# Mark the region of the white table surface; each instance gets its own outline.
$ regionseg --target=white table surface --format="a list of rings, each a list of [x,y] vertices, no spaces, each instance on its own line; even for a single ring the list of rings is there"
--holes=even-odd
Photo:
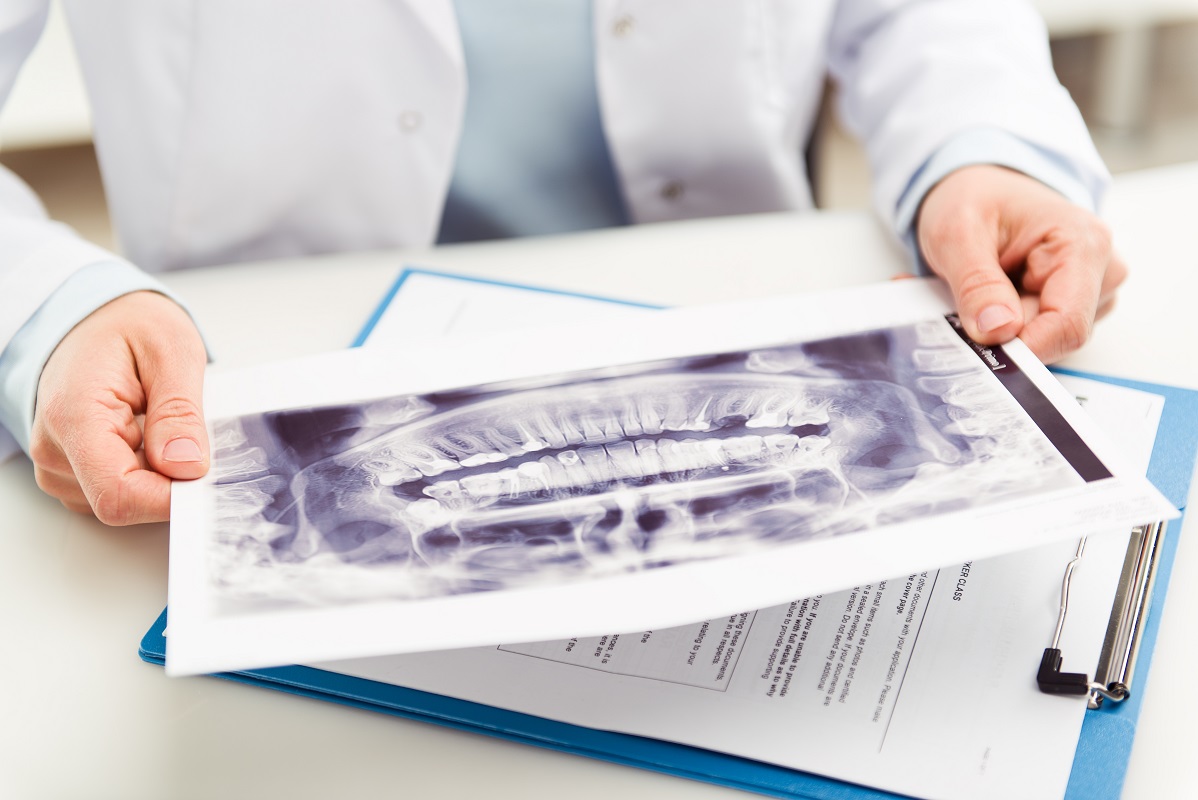
[[[36,489],[29,462],[22,457],[0,467],[0,798],[263,798],[388,797],[431,798],[683,798],[748,797],[741,792],[208,678],[169,679],[137,658],[137,643],[166,601],[167,531],[165,524],[116,530],[68,512]],[[666,304],[687,304],[885,280],[904,265],[899,254],[864,213],[742,217],[404,253],[368,254],[203,270],[171,276],[168,281],[191,305],[220,361],[242,364],[346,346],[404,263]],[[1198,358],[1194,351],[1198,290],[1198,164],[1121,176],[1106,209],[1119,247],[1134,269],[1115,314],[1101,324],[1091,342],[1065,366],[1198,389]],[[1190,685],[1198,655],[1191,619],[1198,613],[1198,545],[1182,536],[1124,794],[1128,798],[1198,797],[1198,762]]]

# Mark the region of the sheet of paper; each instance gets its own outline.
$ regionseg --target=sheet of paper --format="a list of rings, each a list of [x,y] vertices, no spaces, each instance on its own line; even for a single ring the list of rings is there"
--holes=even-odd
[[[323,664],[324,669],[479,702],[574,724],[679,742],[918,797],[1059,800],[1064,794],[1085,706],[1084,699],[1041,695],[1033,680],[1042,650],[1051,638],[1061,575],[1076,543],[1063,543],[1016,556],[1005,556],[858,586],[853,589],[664,630]],[[1076,668],[1093,669],[1110,605],[1082,606],[1082,596],[1112,596],[1127,539],[1114,535],[1094,538],[1075,592],[1064,648]]]
[[[692,744],[919,797],[940,798],[1062,798],[1085,708],[1084,699],[1046,696],[1035,689],[1034,672],[1055,623],[1062,573],[1077,544],[1069,542],[856,587],[850,590],[664,630],[325,664],[326,669],[444,694],[567,722]],[[1075,575],[1062,646],[1069,670],[1090,670],[1096,662],[1127,541],[1126,533],[1093,536]],[[1072,377],[1061,379],[1143,472],[1147,464],[1163,404],[1159,396]],[[512,293],[504,302],[534,312],[552,313],[553,297],[429,277],[404,288],[389,311],[399,337],[416,336],[427,288],[477,302],[476,290],[494,301],[497,290]],[[598,304],[580,313],[601,317],[606,307]],[[458,330],[471,324],[461,315]]]
[[[173,502],[168,671],[177,674],[670,626],[785,602],[796,593],[813,594],[1076,536],[1099,518],[1122,527],[1171,514],[1162,497],[1132,473],[1056,381],[1017,341],[1006,348],[972,348],[955,332],[937,283],[912,281],[834,293],[648,314],[616,324],[524,329],[394,351],[372,348],[209,377],[206,397],[217,458],[208,479],[176,486]]]

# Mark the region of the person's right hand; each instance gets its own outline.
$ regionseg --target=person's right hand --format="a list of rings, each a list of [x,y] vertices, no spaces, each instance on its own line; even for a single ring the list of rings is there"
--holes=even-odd
[[[143,291],[121,296],[92,313],[65,337],[47,362],[40,378],[30,449],[38,485],[73,511],[93,514],[109,526],[168,520],[171,479],[195,479],[205,474],[209,466],[209,447],[201,406],[206,352],[201,338],[189,315],[169,298],[153,292]]]

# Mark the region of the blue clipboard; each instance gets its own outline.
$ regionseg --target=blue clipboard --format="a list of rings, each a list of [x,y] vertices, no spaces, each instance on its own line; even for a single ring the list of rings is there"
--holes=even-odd
[[[303,666],[290,666],[214,675],[222,678],[534,745],[776,797],[809,800],[884,800],[904,797],[892,793],[730,755],[654,739],[582,727],[448,697]],[[1131,697],[1124,702],[1086,712],[1066,794],[1068,800],[1118,799],[1126,772],[1159,626],[1159,612],[1165,597],[1184,516],[1172,522],[1159,556],[1150,614],[1142,635]],[[1165,402],[1148,472],[1149,480],[1183,513],[1198,452],[1198,391],[1061,369],[1056,371],[1162,395]],[[406,267],[401,273],[352,345],[361,345],[410,275],[422,274],[615,303],[623,301]],[[139,654],[144,661],[161,665],[165,663],[167,610],[163,611],[140,642]],[[1028,664],[1029,678],[1034,675],[1036,664]]]

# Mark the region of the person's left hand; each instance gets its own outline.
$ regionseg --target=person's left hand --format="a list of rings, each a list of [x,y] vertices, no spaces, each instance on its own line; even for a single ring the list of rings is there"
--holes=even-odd
[[[1127,268],[1113,251],[1109,230],[1097,217],[1031,177],[1002,167],[983,165],[965,167],[948,174],[924,198],[917,221],[917,240],[928,266],[949,284],[968,335],[981,344],[1001,344],[1019,335],[1043,362],[1050,363],[1081,347],[1088,340],[1095,320],[1111,310],[1117,288],[1127,276]]]

